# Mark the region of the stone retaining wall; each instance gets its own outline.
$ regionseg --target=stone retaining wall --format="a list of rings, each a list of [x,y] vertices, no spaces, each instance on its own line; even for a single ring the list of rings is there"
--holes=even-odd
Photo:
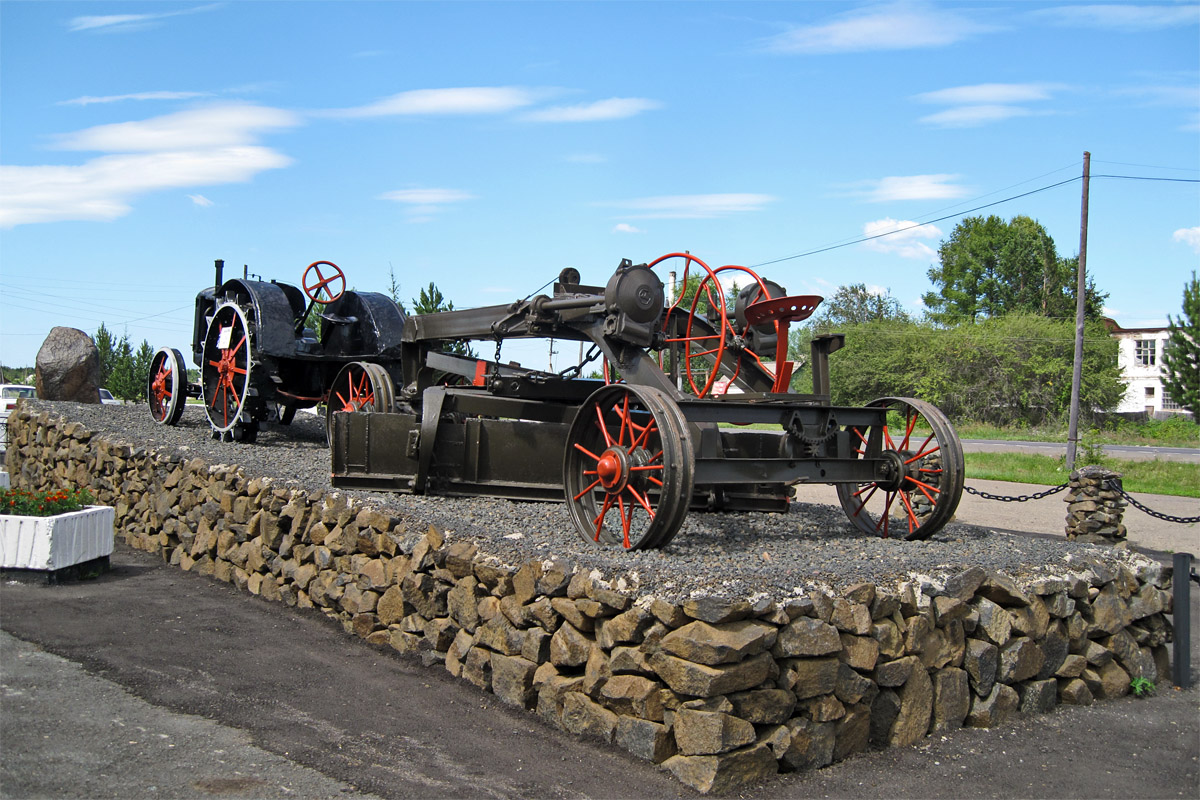
[[[725,791],[782,771],[820,767],[871,747],[904,746],[963,726],[992,727],[1015,715],[1124,695],[1133,677],[1168,680],[1170,569],[1131,553],[1115,553],[1024,582],[980,568],[888,586],[864,584],[791,598],[695,599],[678,604],[625,592],[623,583],[552,560],[507,565],[431,527],[415,531],[408,522],[327,492],[311,494],[197,459],[179,460],[93,435],[83,425],[17,409],[13,414],[9,468],[15,485],[33,489],[85,486],[116,511],[117,531],[130,546],[157,553],[170,563],[290,606],[319,609],[368,642],[412,654],[575,734],[602,739],[665,768],[699,791]]]

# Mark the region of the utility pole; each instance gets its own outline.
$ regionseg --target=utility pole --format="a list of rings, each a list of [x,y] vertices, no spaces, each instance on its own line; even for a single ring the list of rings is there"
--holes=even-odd
[[[1075,337],[1071,401],[1070,408],[1066,466],[1068,473],[1074,469],[1078,439],[1078,426],[1082,369],[1085,310],[1087,238],[1090,173],[1090,152],[1084,151],[1083,158],[1080,243],[1079,250],[1077,276],[1076,328]]]

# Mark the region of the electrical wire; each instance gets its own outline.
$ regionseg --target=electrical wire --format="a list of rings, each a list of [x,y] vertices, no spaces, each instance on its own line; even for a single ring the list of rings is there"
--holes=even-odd
[[[818,248],[788,256],[753,264],[750,268],[757,268],[819,254],[912,230],[931,224],[956,218],[1082,180],[1082,175],[1074,177],[1002,199],[944,216],[926,220],[893,230],[831,245]],[[1101,174],[1089,176],[1089,179],[1106,178],[1163,182],[1200,183],[1200,179],[1170,178],[1162,177]]]

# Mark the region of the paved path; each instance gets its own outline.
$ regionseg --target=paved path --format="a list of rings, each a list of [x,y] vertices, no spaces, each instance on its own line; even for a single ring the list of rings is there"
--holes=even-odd
[[[1115,458],[1129,460],[1161,460],[1200,463],[1200,448],[1188,448],[1122,445],[1102,445],[1105,454]],[[1065,456],[1067,443],[971,439],[962,439],[964,452],[1028,452],[1058,457]]]
[[[1065,537],[1066,505],[1064,501],[1065,494],[1061,492],[1042,499],[1025,502],[999,502],[964,493],[956,515],[956,521],[1007,531],[1059,536]],[[1189,552],[1200,557],[1200,523],[1183,524],[1167,522],[1153,517],[1133,507],[1128,507],[1124,517],[1130,543],[1141,548],[1162,552]],[[1164,495],[1134,494],[1138,501],[1155,511],[1177,517],[1200,517],[1200,499]],[[966,480],[967,486],[986,493],[1013,497],[1034,495],[1051,487],[1027,484],[973,479]],[[835,487],[828,485],[802,485],[797,486],[796,499],[802,502],[817,503],[840,507]]]

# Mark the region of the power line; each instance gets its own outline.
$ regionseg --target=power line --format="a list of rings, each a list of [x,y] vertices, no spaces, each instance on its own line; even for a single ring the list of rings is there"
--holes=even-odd
[[[986,204],[940,217],[926,220],[893,230],[831,245],[751,265],[755,269],[765,266],[810,256],[882,238],[962,216],[1046,191],[1081,180],[1080,175],[1068,179]],[[1200,183],[1200,179],[1171,178],[1161,177],[1105,174],[1089,176],[1093,179],[1104,178],[1165,182]]]
[[[808,251],[793,255],[755,264],[750,268],[756,268],[809,256],[877,239],[922,227],[926,225],[958,217],[1065,185],[1080,180],[1078,176],[1056,183],[959,212],[941,217],[914,224],[891,231],[859,238],[855,240]]]

